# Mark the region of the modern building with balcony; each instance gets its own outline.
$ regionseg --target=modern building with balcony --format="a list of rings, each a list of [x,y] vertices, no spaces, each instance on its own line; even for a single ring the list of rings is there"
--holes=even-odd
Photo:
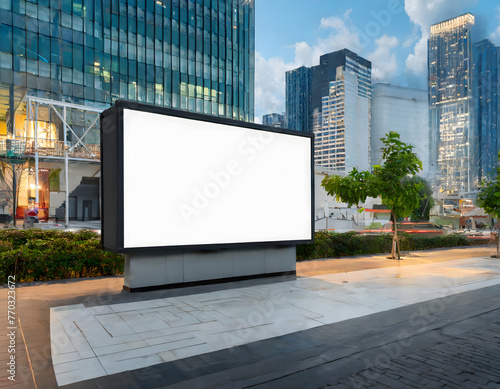
[[[444,196],[453,196],[468,197],[472,196],[478,182],[477,170],[474,166],[477,160],[475,154],[477,137],[475,133],[474,122],[471,115],[472,105],[472,52],[471,29],[475,22],[474,16],[469,13],[432,25],[430,37],[428,43],[428,69],[429,115],[431,136],[430,141],[431,150],[430,167],[431,171],[435,171],[435,185],[438,191]]]
[[[254,0],[112,0],[96,2],[92,0],[22,0],[18,1],[0,1],[0,136],[0,161],[10,172],[11,179],[0,182],[0,213],[16,212],[19,217],[29,207],[38,207],[40,217],[54,216],[62,204],[71,218],[99,218],[100,137],[99,132],[99,114],[117,100],[122,99],[247,121],[254,120]]]
[[[312,97],[313,131],[315,135],[315,143],[314,158],[316,164],[330,169],[350,171],[353,167],[362,170],[369,170],[371,166],[371,63],[351,51],[346,49],[320,56],[320,65],[313,67]]]
[[[320,64],[311,68],[303,67],[286,72],[286,113],[289,129],[315,133],[314,156],[315,163],[328,169],[349,171],[355,167],[361,170],[370,169],[371,74],[371,63],[350,50],[345,49],[320,56]]]

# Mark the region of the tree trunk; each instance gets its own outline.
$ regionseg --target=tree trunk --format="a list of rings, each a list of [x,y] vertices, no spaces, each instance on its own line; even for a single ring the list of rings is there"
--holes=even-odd
[[[390,259],[396,259],[400,260],[400,246],[398,237],[397,233],[396,216],[391,210],[391,217],[393,221],[393,237],[391,253]]]
[[[497,233],[496,239],[496,243],[497,249],[496,258],[500,258],[500,229]]]

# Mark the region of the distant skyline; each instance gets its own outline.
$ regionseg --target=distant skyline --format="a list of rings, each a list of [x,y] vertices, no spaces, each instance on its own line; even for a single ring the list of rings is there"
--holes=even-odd
[[[345,48],[353,51],[372,62],[372,82],[388,82],[396,85],[427,89],[427,41],[432,24],[469,12],[475,16],[476,23],[473,32],[473,42],[486,38],[500,46],[500,1],[494,0],[292,0],[256,0],[256,58],[255,121],[260,122],[263,115],[274,112],[281,113],[285,111],[285,72],[298,67],[318,65],[320,55]]]

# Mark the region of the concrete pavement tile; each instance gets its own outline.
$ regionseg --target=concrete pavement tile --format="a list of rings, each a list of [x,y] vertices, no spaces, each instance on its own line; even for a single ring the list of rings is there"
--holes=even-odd
[[[94,353],[95,351],[96,356],[100,357],[104,355],[113,354],[146,347],[150,344],[142,340],[137,340],[135,341],[120,343],[114,345],[110,345],[102,347],[94,348]]]
[[[94,316],[96,319],[112,337],[135,334],[136,332],[129,326],[127,324],[120,316],[112,312],[112,313],[101,314]]]
[[[88,359],[84,359],[77,361],[62,363],[54,366],[57,382],[60,386],[76,382],[106,375],[106,372],[97,358],[90,358]]]
[[[63,354],[52,355],[52,361],[53,365],[56,365],[61,364],[66,362],[70,362],[74,361],[81,360],[81,357],[79,353],[75,351],[76,352],[72,352]]]
[[[173,349],[172,351],[178,359],[182,359],[187,358],[215,351],[217,349],[206,343],[195,344],[190,346],[186,346],[181,348]]]

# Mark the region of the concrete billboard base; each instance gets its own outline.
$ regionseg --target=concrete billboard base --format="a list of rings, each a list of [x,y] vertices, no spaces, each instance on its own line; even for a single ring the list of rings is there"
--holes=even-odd
[[[162,253],[130,253],[125,255],[125,266],[124,289],[130,292],[148,291],[149,290],[180,287],[221,282],[233,281],[251,278],[285,275],[295,275],[296,267],[296,245],[264,248],[237,248],[203,251],[185,251],[173,253],[166,252]]]

